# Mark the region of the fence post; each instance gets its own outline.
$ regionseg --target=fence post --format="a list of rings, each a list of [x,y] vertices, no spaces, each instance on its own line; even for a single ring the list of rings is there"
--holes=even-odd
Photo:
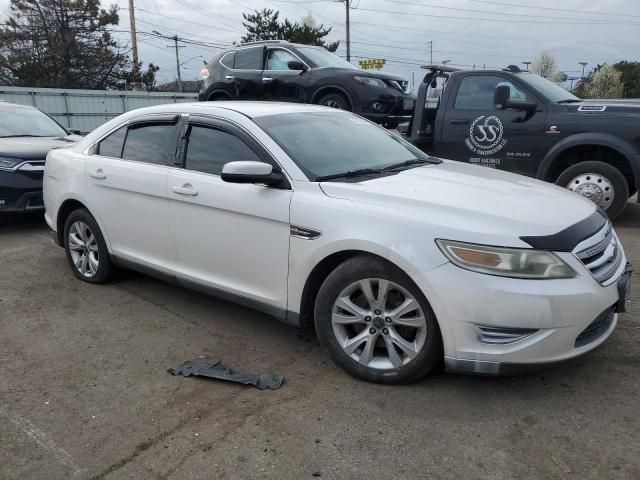
[[[66,112],[65,113],[67,121],[67,127],[71,129],[71,112],[69,111],[68,96],[68,92],[64,92],[62,93],[64,100]]]

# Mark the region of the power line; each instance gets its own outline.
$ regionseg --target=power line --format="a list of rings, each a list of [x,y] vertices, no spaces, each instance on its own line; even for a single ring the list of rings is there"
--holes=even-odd
[[[550,7],[544,7],[540,6],[498,2],[486,0],[467,0],[467,1],[479,3],[486,4],[501,6],[509,6],[522,8],[529,9],[533,9],[564,12],[576,14],[577,13],[586,14],[590,14],[602,16],[616,16],[627,17],[640,18],[640,15],[619,14],[608,12],[592,12],[578,11],[571,9],[566,9]]]

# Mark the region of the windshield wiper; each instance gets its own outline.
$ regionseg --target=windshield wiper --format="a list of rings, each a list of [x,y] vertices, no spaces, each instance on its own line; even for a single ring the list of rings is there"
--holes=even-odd
[[[440,163],[433,160],[423,159],[412,159],[409,160],[393,164],[387,166],[382,169],[385,172],[394,170],[398,168],[414,166],[426,164],[436,163]]]
[[[569,103],[580,103],[584,101],[581,99],[565,99],[557,102],[558,104]]]
[[[384,173],[384,169],[365,168],[350,171],[333,174],[321,176],[316,177],[315,181],[318,182],[340,178],[352,177],[357,176],[371,174],[377,174]]]

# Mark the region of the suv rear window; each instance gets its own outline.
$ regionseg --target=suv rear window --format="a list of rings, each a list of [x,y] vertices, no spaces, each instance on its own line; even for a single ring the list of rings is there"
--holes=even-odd
[[[263,56],[264,47],[256,47],[252,48],[248,48],[237,50],[235,56],[234,69],[254,70],[262,70]]]
[[[223,57],[220,61],[222,64],[228,68],[233,69],[234,67],[235,52],[230,52],[223,56]]]

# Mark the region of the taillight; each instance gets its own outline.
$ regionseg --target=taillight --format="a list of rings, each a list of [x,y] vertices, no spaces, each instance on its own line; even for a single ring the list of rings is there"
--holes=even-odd
[[[204,67],[200,72],[200,76],[203,80],[208,78],[209,74],[209,71],[207,67]]]

